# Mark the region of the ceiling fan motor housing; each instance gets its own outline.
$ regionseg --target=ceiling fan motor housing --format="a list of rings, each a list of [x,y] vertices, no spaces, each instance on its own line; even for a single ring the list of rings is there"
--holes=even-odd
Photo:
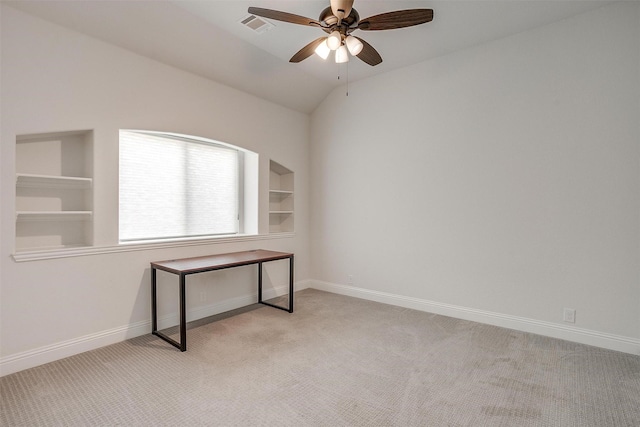
[[[330,7],[334,16],[338,19],[338,23],[339,22],[349,16],[351,12],[354,0],[330,0]]]
[[[326,7],[321,13],[318,20],[327,26],[323,29],[325,32],[330,33],[335,30],[339,30],[341,34],[345,35],[356,29],[359,21],[359,16],[358,11],[352,8],[348,16],[342,19],[342,20],[338,26],[338,18],[333,13],[331,7]]]

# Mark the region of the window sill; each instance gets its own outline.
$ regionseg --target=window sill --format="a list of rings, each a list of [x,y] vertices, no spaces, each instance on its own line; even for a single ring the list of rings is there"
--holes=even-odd
[[[267,240],[296,237],[294,232],[288,232],[286,233],[278,233],[254,235],[242,235],[218,237],[194,240],[180,240],[160,242],[136,243],[125,243],[113,246],[94,246],[67,248],[27,251],[14,253],[12,256],[15,262],[23,262],[52,259],[104,254],[135,251],[163,249],[178,247],[197,246]]]

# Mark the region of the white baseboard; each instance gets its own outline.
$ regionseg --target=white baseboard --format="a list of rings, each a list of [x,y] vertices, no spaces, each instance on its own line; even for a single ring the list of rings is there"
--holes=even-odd
[[[512,329],[565,340],[636,355],[640,355],[640,340],[632,338],[548,322],[459,306],[366,289],[314,280],[308,287],[320,290],[417,310]]]
[[[308,288],[312,288],[325,291],[398,306],[512,329],[623,352],[640,356],[640,340],[626,337],[552,323],[436,302],[349,286],[313,280],[306,280],[295,283],[296,291]],[[138,322],[15,354],[0,358],[0,377],[84,352],[150,333],[151,329],[151,320]],[[249,305],[255,302],[257,297],[253,294],[224,300],[212,305],[196,308],[187,312],[188,322]],[[178,312],[158,318],[160,330],[178,323]],[[287,286],[283,286],[266,291],[264,295],[265,299],[288,293]]]
[[[0,360],[0,376],[3,376],[47,363],[108,345],[123,341],[146,333],[150,333],[150,320],[147,320],[80,337],[8,356],[4,357]]]
[[[0,358],[0,377],[26,369],[34,367],[77,354],[95,349],[146,334],[151,334],[151,319],[134,323],[42,347]],[[187,320],[191,321],[218,314],[252,304],[257,301],[257,294],[253,294],[224,300],[208,306],[200,307],[187,311]],[[158,318],[159,329],[164,329],[178,323],[178,312]],[[277,288],[265,289],[263,298],[268,299],[288,293],[288,284]],[[295,291],[308,288],[312,281],[306,280],[295,283]]]

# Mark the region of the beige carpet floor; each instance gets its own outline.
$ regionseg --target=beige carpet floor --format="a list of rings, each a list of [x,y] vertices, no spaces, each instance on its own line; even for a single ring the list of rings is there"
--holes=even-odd
[[[292,314],[265,306],[256,306],[192,323],[188,331],[188,352],[182,353],[156,337],[148,335],[0,378],[0,424],[8,426],[339,426],[640,426],[640,356],[636,356],[309,289],[296,293],[296,311]]]

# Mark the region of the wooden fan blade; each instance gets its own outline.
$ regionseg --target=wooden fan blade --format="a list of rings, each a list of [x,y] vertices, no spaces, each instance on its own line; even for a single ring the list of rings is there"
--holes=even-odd
[[[294,63],[298,63],[305,59],[314,54],[316,47],[326,40],[326,37],[321,37],[306,45],[295,54],[294,54],[290,60],[290,62]]]
[[[379,64],[383,61],[379,53],[368,43],[364,40],[358,37],[356,37],[363,45],[363,50],[356,56],[364,62],[372,66],[375,66]]]
[[[293,14],[269,9],[254,7],[248,7],[248,13],[258,16],[284,22],[308,26],[314,26],[323,27],[321,23],[316,20],[298,15]]]
[[[366,31],[381,30],[385,30],[401,28],[422,24],[432,21],[433,17],[433,9],[408,9],[406,10],[402,10],[384,13],[360,20],[357,28]]]

